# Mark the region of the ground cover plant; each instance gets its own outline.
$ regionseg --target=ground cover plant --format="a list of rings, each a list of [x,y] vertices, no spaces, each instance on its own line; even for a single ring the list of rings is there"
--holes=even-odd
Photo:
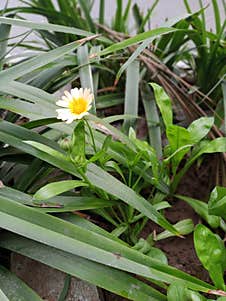
[[[2,117],[0,121],[1,160],[0,171],[1,182],[0,195],[0,245],[2,254],[13,251],[80,278],[130,300],[224,300],[226,292],[223,276],[226,266],[226,252],[224,247],[226,194],[225,185],[225,164],[226,142],[224,127],[225,116],[220,109],[225,103],[225,88],[222,82],[225,70],[224,25],[220,20],[217,2],[212,0],[216,23],[216,34],[208,32],[205,27],[204,8],[192,13],[186,0],[188,14],[170,22],[161,28],[146,30],[148,20],[158,1],[154,2],[146,16],[142,16],[138,6],[129,1],[123,11],[122,1],[117,1],[117,8],[112,28],[106,26],[104,12],[105,1],[100,1],[99,22],[94,22],[89,14],[91,1],[58,1],[58,9],[49,1],[26,1],[25,6],[3,9],[0,27],[1,38],[0,105]],[[178,241],[185,239],[191,232],[194,238],[194,247],[200,262],[209,274],[209,282],[169,265],[167,255],[158,246],[158,242],[173,237]],[[192,166],[199,169],[209,160],[216,160],[215,178],[207,189],[208,200],[180,193],[178,187]],[[2,259],[0,271],[0,295],[3,301],[19,297],[23,300],[42,300],[39,296],[9,270],[6,261]],[[200,223],[196,226],[191,218],[181,219],[174,224],[166,218],[167,210],[179,200],[190,205],[200,218]],[[21,26],[38,34],[42,38],[34,42],[25,40],[12,44],[9,37],[11,26]],[[192,84],[181,78],[174,69],[178,60],[195,61],[196,82]],[[20,12],[44,15],[48,23],[35,23],[21,18]],[[132,8],[135,17],[137,34],[131,36],[127,26],[128,16]],[[16,47],[23,47],[30,50],[15,61],[6,55]],[[186,43],[193,40],[197,53],[190,52]],[[143,232],[146,226],[154,222],[147,236]],[[146,123],[142,134],[138,133],[145,119]],[[183,110],[181,123],[178,104]],[[207,72],[213,74],[210,81],[206,78]],[[104,227],[98,226],[98,221],[102,222]]]

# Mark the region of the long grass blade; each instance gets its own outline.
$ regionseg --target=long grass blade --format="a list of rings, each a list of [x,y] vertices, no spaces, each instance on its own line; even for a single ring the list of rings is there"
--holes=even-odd
[[[145,300],[150,301],[165,301],[166,297],[154,289],[129,275],[124,272],[93,262],[81,257],[65,252],[56,249],[22,237],[11,233],[7,233],[1,237],[0,245],[5,248],[45,264],[61,271],[89,282],[105,289],[132,300],[141,301]],[[134,284],[134,290],[130,289]]]
[[[2,266],[0,266],[0,299],[1,301],[8,300],[14,300],[29,301],[27,300],[41,301],[42,299],[30,288],[21,280],[12,273]],[[2,299],[1,293],[1,289],[2,291],[2,296],[4,293],[6,297],[4,300],[4,296]]]
[[[226,83],[225,79],[222,83],[223,100],[224,114],[224,133],[226,136]]]
[[[149,84],[145,83],[144,82],[141,89],[142,99],[143,103],[148,127],[149,139],[151,145],[156,151],[157,156],[159,159],[162,158],[162,143],[161,134],[160,121],[158,112],[155,100],[153,93],[150,88]]]
[[[136,117],[137,115],[138,117],[138,112],[139,92],[139,68],[140,66],[139,61],[134,61],[127,67],[126,80],[125,100],[124,105],[124,114],[132,115]],[[123,128],[126,133],[128,133],[130,127],[133,127],[135,123],[135,119],[131,120],[133,119],[129,120],[125,120],[123,124]]]
[[[80,77],[81,85],[83,88],[89,88],[92,93],[94,93],[93,80],[91,67],[89,63],[88,45],[85,45],[78,48],[77,53],[78,62],[80,66],[79,73]],[[96,113],[95,98],[92,103],[92,106],[91,111],[94,115]]]

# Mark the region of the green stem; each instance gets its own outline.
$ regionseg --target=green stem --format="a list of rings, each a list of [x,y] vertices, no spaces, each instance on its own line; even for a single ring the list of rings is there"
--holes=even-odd
[[[94,138],[93,132],[91,127],[90,126],[89,122],[85,119],[84,119],[88,128],[89,132],[92,142],[93,147],[95,154],[97,151],[97,150]]]

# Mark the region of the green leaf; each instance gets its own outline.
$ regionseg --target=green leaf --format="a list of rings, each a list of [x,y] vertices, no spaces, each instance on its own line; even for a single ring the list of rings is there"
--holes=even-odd
[[[182,235],[186,235],[192,233],[194,229],[194,224],[192,220],[190,219],[184,219],[175,224],[174,226],[181,234]],[[156,239],[156,241],[168,238],[174,236],[173,234],[166,230],[161,233],[157,234]]]
[[[126,76],[126,86],[125,95],[124,110],[124,114],[132,115],[136,117],[137,117],[138,113],[139,92],[139,71],[140,65],[138,61],[134,61],[128,66]],[[132,120],[125,120],[123,124],[123,129],[124,129],[127,134],[128,132],[130,127],[134,127],[135,119],[130,119]]]
[[[1,301],[10,300],[14,300],[29,301],[27,300],[41,301],[42,299],[30,288],[21,280],[2,266],[0,266],[0,295]],[[1,296],[1,292],[5,295],[5,299]]]
[[[190,133],[191,142],[194,144],[198,143],[198,142],[206,136],[209,132],[214,123],[214,118],[212,117],[202,117],[198,119],[194,121],[193,121],[187,129]]]
[[[7,48],[9,35],[10,34],[11,26],[6,24],[1,24],[0,25],[0,41],[1,39],[0,46],[0,70],[2,70],[4,62],[5,61],[3,61],[7,52]],[[0,22],[1,23],[1,20]]]
[[[10,124],[10,125],[6,122],[0,121],[1,128],[0,135],[0,140],[33,155],[63,170],[68,172],[73,175],[80,177],[73,164],[67,160],[67,158],[63,151],[60,152],[57,150],[47,146],[51,142],[47,139],[45,139],[39,135],[26,129]],[[146,200],[142,197],[138,195],[131,189],[109,174],[94,164],[88,164],[86,175],[89,181],[95,186],[102,189],[108,193],[123,201],[136,209],[166,229],[177,235],[180,235],[169,222]],[[21,139],[24,134],[24,138],[27,137],[27,134],[35,140],[41,140],[44,144],[34,141],[22,141]],[[20,139],[15,137],[15,130],[19,128]]]
[[[190,205],[195,211],[198,214],[213,228],[216,228],[220,226],[220,219],[219,217],[214,215],[210,215],[208,212],[208,207],[207,203],[204,202],[190,197],[180,195],[176,195],[176,197],[184,201]]]
[[[226,188],[224,187],[222,187],[216,186],[212,192],[211,192],[209,201],[208,205],[208,209],[209,213],[215,215],[223,217],[225,220],[226,218]]]
[[[88,164],[87,171],[86,175],[92,184],[97,187],[102,189],[108,193],[113,195],[131,206],[141,212],[154,221],[159,224],[164,228],[177,235],[179,234],[169,222],[149,203],[142,197],[137,194],[131,189],[118,180],[114,177],[93,164]]]
[[[0,17],[0,23],[14,25],[37,30],[42,30],[58,32],[74,34],[75,35],[88,37],[93,35],[93,33],[79,29],[74,27],[70,27],[66,26],[53,24],[49,23],[36,23],[31,21],[18,19],[14,18]]]
[[[4,185],[0,190],[0,195],[8,199],[12,199],[17,202],[25,205],[34,206],[38,206],[35,208],[40,208],[40,211],[45,212],[65,212],[81,210],[95,209],[100,208],[112,206],[117,203],[114,201],[100,199],[92,196],[90,197],[73,195],[69,196],[55,196],[49,199],[45,202],[38,204],[34,204],[32,200],[32,196],[31,196],[16,189],[11,188]]]
[[[148,127],[149,136],[149,140],[152,147],[154,148],[159,159],[162,158],[162,145],[161,132],[159,115],[154,97],[150,87],[147,83],[144,83],[141,88],[141,93],[144,107],[145,111],[146,119]]]
[[[172,159],[172,168],[173,174],[175,174],[179,164],[183,158],[186,153],[190,150],[191,146],[191,137],[189,131],[182,127],[174,125],[168,125],[166,130],[166,134],[169,142],[170,149],[170,153],[173,154],[174,152],[174,155]]]
[[[149,84],[151,85],[154,91],[155,99],[160,111],[166,128],[171,125],[173,124],[173,116],[172,105],[171,101],[169,97],[166,93],[162,87],[154,83]]]
[[[216,287],[220,289],[225,290],[225,286],[224,282],[223,275],[226,265],[226,250],[223,242],[217,234],[213,234],[205,225],[200,224],[196,226],[194,233],[194,241],[195,249],[200,261],[203,265],[208,271],[212,280],[216,286]]]
[[[85,38],[57,48],[46,53],[38,55],[35,57],[29,60],[7,69],[0,72],[1,79],[0,80],[0,85],[8,84],[9,79],[10,80],[14,80],[38,68],[40,68],[58,59],[64,55],[74,50],[80,46],[88,40],[92,38],[96,38],[96,36],[90,36],[92,37]]]
[[[121,42],[119,42],[108,47],[103,50],[98,54],[101,55],[106,55],[116,51],[122,50],[126,49],[125,48],[143,41],[144,40],[150,38],[156,37],[160,35],[167,34],[167,33],[176,31],[178,29],[170,28],[158,28],[142,33],[141,33],[133,37],[127,39]]]
[[[148,253],[147,252],[147,256],[149,256],[154,259],[158,260],[163,263],[168,264],[168,262],[167,258],[165,254],[162,250],[155,247],[151,247]]]
[[[171,187],[173,192],[175,191],[180,181],[180,180],[186,172],[198,158],[202,155],[206,153],[222,153],[226,152],[226,138],[224,137],[221,137],[217,138],[213,139],[215,140],[205,142],[203,143],[198,151],[196,150],[195,149],[195,153],[192,153],[190,158],[185,165],[175,176]]]
[[[72,145],[70,153],[71,160],[76,164],[74,165],[82,166],[84,165],[86,161],[85,154],[85,143],[86,145],[85,136],[85,125],[84,120],[80,120],[76,125],[73,132],[72,139]]]
[[[63,180],[65,181],[61,181],[48,184],[39,189],[33,196],[33,198],[34,202],[39,201],[47,200],[54,197],[55,196],[67,191],[74,189],[74,188],[87,186],[89,185],[81,181],[73,180]]]
[[[143,283],[139,280],[122,271],[108,267],[86,259],[45,245],[19,236],[11,233],[5,233],[1,238],[0,245],[5,248],[45,264],[61,271],[89,282],[100,287],[132,300],[139,301],[147,300],[148,301],[164,301],[166,300],[165,296],[149,286]],[[131,286],[134,287],[131,291]],[[30,298],[25,301],[31,300]]]
[[[77,51],[77,57],[79,66],[80,64],[79,72],[81,84],[82,87],[90,89],[91,92],[94,93],[93,79],[92,74],[91,67],[89,63],[89,59],[88,46],[86,45],[82,46],[80,46]],[[95,100],[95,98],[92,103],[91,113],[95,114],[96,113]]]
[[[2,301],[10,301],[6,296],[0,288],[0,297]]]
[[[172,283],[169,287],[167,291],[167,300],[170,301],[185,301],[187,300],[186,293],[186,288],[185,283],[177,281],[179,282]]]
[[[83,12],[85,16],[85,18],[90,30],[93,32],[95,32],[95,25],[91,16],[89,6],[88,8],[87,1],[82,0],[78,0],[78,1]]]

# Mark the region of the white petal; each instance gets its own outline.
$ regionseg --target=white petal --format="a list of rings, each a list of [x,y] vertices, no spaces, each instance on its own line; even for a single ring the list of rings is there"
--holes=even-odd
[[[74,116],[77,117],[74,119],[81,119],[85,116],[89,114],[88,112],[84,112],[82,113]]]
[[[71,93],[73,97],[77,99],[78,97],[79,99],[79,89],[77,88],[75,88],[71,90]]]
[[[65,100],[58,100],[56,103],[56,105],[62,107],[67,108],[69,105],[69,101]]]
[[[64,120],[64,121],[68,119],[68,116],[70,116],[70,112],[69,109],[58,109],[56,110],[58,114],[58,117],[56,118],[60,119]]]
[[[69,100],[72,100],[73,98],[71,94],[67,91],[64,91],[64,93]]]

